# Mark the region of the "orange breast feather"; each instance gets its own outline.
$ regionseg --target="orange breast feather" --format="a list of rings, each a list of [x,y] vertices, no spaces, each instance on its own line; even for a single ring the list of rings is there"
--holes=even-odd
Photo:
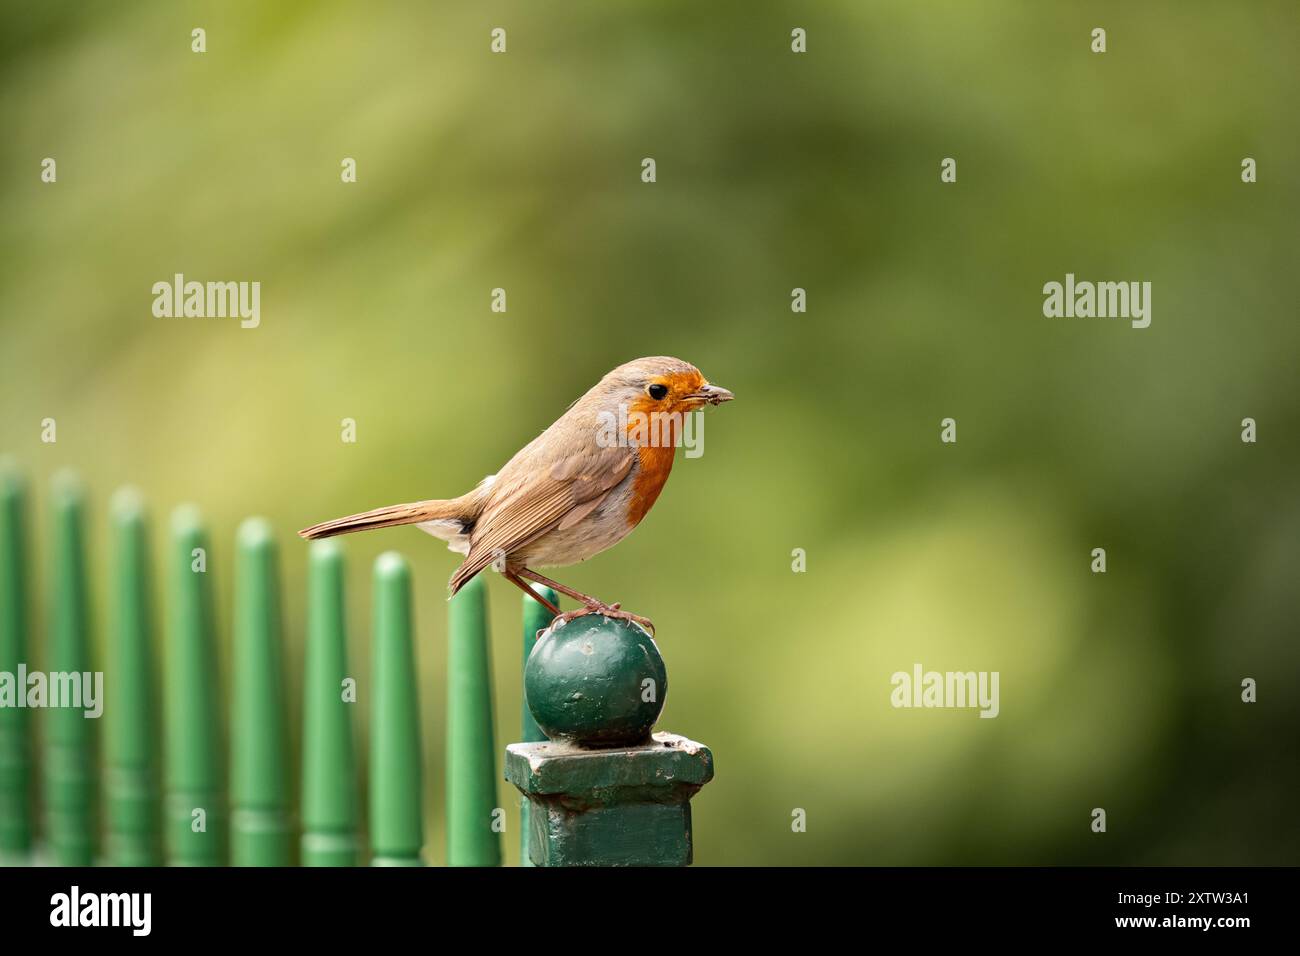
[[[638,449],[639,467],[638,472],[633,481],[632,496],[628,516],[629,525],[634,526],[640,522],[656,501],[671,471],[674,459],[675,447],[642,447]]]

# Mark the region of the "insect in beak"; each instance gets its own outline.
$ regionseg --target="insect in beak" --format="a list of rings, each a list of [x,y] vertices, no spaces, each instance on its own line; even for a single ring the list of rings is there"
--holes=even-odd
[[[717,405],[727,401],[731,401],[735,397],[732,392],[722,387],[706,383],[700,387],[698,391],[685,396],[685,400],[693,403]]]

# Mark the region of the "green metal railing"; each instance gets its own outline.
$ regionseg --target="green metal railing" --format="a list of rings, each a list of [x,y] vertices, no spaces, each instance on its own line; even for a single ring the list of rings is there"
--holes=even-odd
[[[229,698],[221,686],[208,528],[196,507],[184,504],[172,513],[162,576],[167,596],[161,669],[154,657],[155,625],[145,502],[129,488],[114,495],[109,512],[109,583],[105,662],[94,661],[86,549],[86,494],[74,475],[60,473],[52,484],[44,667],[33,666],[26,484],[11,466],[0,461],[0,858],[31,860],[41,833],[40,859],[57,865],[332,866],[420,866],[424,861],[423,766],[410,565],[396,552],[380,554],[372,569],[371,686],[363,695],[348,670],[343,550],[335,540],[313,541],[308,553],[306,643],[303,657],[301,767],[297,809],[294,804],[278,548],[273,527],[260,517],[243,521],[235,537]],[[465,585],[449,604],[445,789],[447,866],[496,866],[502,862],[501,834],[518,825],[522,865],[685,865],[693,858],[690,800],[714,775],[709,748],[681,736],[652,732],[668,688],[663,659],[649,632],[616,616],[582,615],[534,646],[552,614],[538,599],[524,595],[522,741],[505,748],[504,775],[521,795],[517,821],[499,806],[486,585],[480,576]],[[351,712],[359,700],[369,701],[368,844],[364,851]],[[32,750],[37,723],[43,732],[39,760]],[[554,605],[555,592],[537,587],[534,592]]]
[[[54,862],[63,865],[88,865],[93,862],[95,818],[94,725],[77,706],[62,706],[49,708],[45,728],[44,774],[46,834]],[[51,592],[49,614],[48,670],[52,673],[75,675],[92,674],[89,645],[89,615],[84,548],[84,492],[72,475],[62,472],[54,482]],[[51,680],[46,689],[53,696],[55,682]]]
[[[28,590],[26,552],[25,484],[14,470],[0,465],[0,672],[17,675],[28,660]],[[0,708],[0,853],[9,856],[25,856],[31,849],[33,807],[31,800],[30,776],[32,771],[30,713],[26,708],[11,706]]]
[[[112,599],[106,656],[117,665],[106,677],[106,695],[133,702],[133,706],[105,709],[105,800],[107,811],[107,859],[122,865],[156,865],[162,857],[157,822],[161,803],[159,796],[159,762],[152,739],[158,709],[153,651],[152,593],[148,576],[146,515],[143,500],[138,493],[126,488],[114,497],[111,508]]]
[[[173,512],[163,570],[167,601],[161,669],[154,655],[155,626],[145,503],[138,493],[126,489],[113,497],[109,513],[109,578],[102,721],[87,719],[79,707],[0,706],[0,853],[9,861],[30,859],[40,833],[44,860],[61,865],[289,865],[348,866],[368,858],[374,865],[419,865],[424,841],[422,755],[409,565],[398,553],[383,553],[373,566],[372,687],[360,694],[347,666],[343,550],[335,540],[313,542],[309,551],[306,638],[303,666],[301,777],[296,821],[292,798],[277,542],[271,525],[256,517],[241,524],[236,539],[227,735],[219,675],[209,533],[197,508],[185,505]],[[483,582],[467,585],[450,604],[447,719],[447,864],[476,866],[499,865],[504,818],[498,802],[487,610]],[[73,476],[59,475],[52,487],[49,596],[42,672],[91,675],[102,665],[93,660],[86,555],[86,494]],[[11,465],[0,464],[0,672],[16,677],[35,672],[29,596],[28,487]],[[363,853],[351,706],[370,700],[369,853]],[[527,636],[545,623],[528,597]],[[41,759],[33,760],[33,733],[43,724]]]
[[[302,818],[301,863],[310,866],[352,866],[358,861],[360,849],[357,799],[352,787],[337,787],[336,780],[355,780],[355,765],[349,705],[356,700],[354,679],[349,676],[346,647],[343,550],[335,540],[313,542],[309,557],[307,638],[305,660],[302,766]]]

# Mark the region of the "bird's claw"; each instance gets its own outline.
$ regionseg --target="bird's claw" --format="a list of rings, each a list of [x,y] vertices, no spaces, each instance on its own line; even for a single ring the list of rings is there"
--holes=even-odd
[[[654,623],[649,619],[621,609],[621,603],[616,603],[609,605],[597,602],[593,602],[579,609],[561,613],[553,618],[549,625],[538,632],[538,637],[547,630],[563,626],[574,619],[592,614],[596,614],[613,619],[631,621],[646,630],[653,637],[655,633]]]

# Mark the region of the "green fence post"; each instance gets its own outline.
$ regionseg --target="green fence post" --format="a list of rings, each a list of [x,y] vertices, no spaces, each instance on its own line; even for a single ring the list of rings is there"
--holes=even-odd
[[[44,767],[47,840],[57,865],[90,866],[94,856],[94,720],[88,719],[82,703],[95,686],[90,664],[88,599],[86,587],[83,527],[84,492],[78,480],[66,471],[55,478],[53,493],[53,564],[48,657],[49,671],[56,675],[48,688],[50,708],[46,728]],[[63,699],[74,683],[81,686],[81,700]]]
[[[286,732],[276,549],[272,529],[264,519],[250,517],[241,524],[237,537],[233,632],[231,772],[231,863],[236,866],[288,866],[291,862]]]
[[[504,813],[497,807],[490,655],[484,575],[479,575],[466,584],[450,601],[447,686],[447,862],[449,866],[498,866],[501,859],[499,832]]]
[[[112,575],[112,613],[108,635],[106,687],[106,752],[107,856],[111,866],[150,866],[159,864],[157,828],[157,764],[155,740],[155,689],[147,557],[147,526],[143,500],[134,489],[121,489],[114,497],[111,509],[113,546]]]
[[[26,486],[12,462],[0,459],[0,670],[17,676],[25,671],[29,662],[26,548]],[[31,849],[32,829],[30,720],[27,707],[7,706],[0,709],[0,856],[25,856]],[[27,684],[25,678],[16,681],[14,695],[27,695]]]
[[[706,746],[676,735],[651,732],[665,702],[667,675],[660,652],[648,632],[627,621],[589,614],[542,635],[525,666],[525,692],[530,711],[550,740],[542,743],[516,743],[507,747],[505,775],[530,801],[530,857],[541,866],[625,865],[687,865],[694,854],[690,800],[713,776],[713,757]]]
[[[420,866],[423,841],[420,728],[412,631],[410,570],[404,558],[395,552],[385,552],[374,565],[372,708],[370,759],[370,836],[372,847],[372,865]]]
[[[522,595],[522,633],[523,663],[526,664],[536,642],[538,632],[548,627],[554,616],[546,606],[527,595]],[[526,695],[521,692],[521,741],[526,742],[541,742],[548,738],[537,724],[527,705]],[[529,800],[521,797],[520,826],[520,865],[526,867],[534,866],[529,853],[530,826],[529,819]],[[538,584],[533,584],[531,589],[556,606],[558,598],[553,590]]]
[[[165,697],[165,831],[168,862],[177,865],[220,865],[224,859],[226,819],[221,752],[219,675],[216,651],[211,587],[208,582],[208,537],[197,509],[184,505],[172,514],[168,578],[171,594],[167,638]]]
[[[336,540],[328,539],[313,542],[310,548],[307,638],[305,657],[303,736],[301,861],[304,866],[353,866],[357,858],[357,815],[351,717],[351,706],[356,700],[354,679],[348,675],[344,607],[344,565],[342,549]]]

